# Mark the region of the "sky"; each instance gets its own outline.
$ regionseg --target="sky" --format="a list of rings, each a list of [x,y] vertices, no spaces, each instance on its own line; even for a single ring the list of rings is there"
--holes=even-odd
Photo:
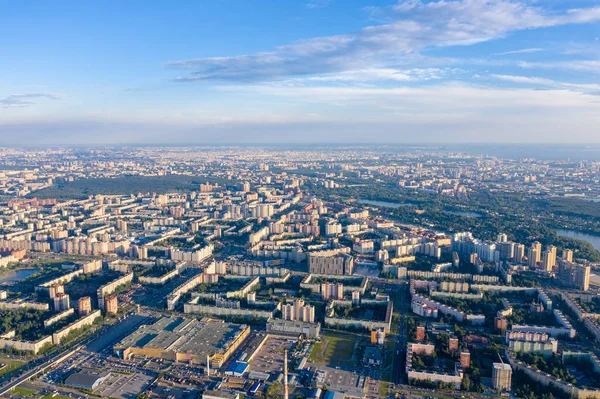
[[[0,145],[209,144],[312,143],[600,143],[600,0],[152,0],[54,1],[0,0]]]

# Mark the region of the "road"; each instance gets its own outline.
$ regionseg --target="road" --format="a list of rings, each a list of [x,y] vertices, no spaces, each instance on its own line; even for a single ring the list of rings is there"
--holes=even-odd
[[[50,355],[42,360],[41,363],[31,369],[27,370],[18,377],[4,384],[0,388],[0,397],[4,396],[11,390],[41,373],[47,368],[58,365],[94,341],[95,341],[105,332],[105,328],[95,331],[93,334],[84,339],[79,342],[72,342],[70,347]],[[122,323],[126,322],[131,318],[127,318]]]
[[[19,377],[3,385],[0,389],[0,397],[4,396],[13,389],[44,371],[46,368],[51,367],[60,363],[67,359],[76,353],[81,347],[79,344],[75,349],[67,349],[64,351],[52,356],[44,362],[20,375]]]

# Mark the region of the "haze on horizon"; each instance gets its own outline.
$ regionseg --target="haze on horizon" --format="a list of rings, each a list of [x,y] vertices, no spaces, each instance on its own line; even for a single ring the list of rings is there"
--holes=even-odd
[[[0,0],[0,137],[3,145],[62,145],[220,143],[446,143],[469,142],[556,143],[600,143],[600,3],[596,0],[357,0],[157,1],[49,2]]]

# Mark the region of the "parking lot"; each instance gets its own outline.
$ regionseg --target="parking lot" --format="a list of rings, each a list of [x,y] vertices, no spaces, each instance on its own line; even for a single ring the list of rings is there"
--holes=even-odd
[[[149,386],[153,379],[153,377],[138,373],[127,375],[115,373],[111,373],[111,376],[97,388],[94,392],[96,394],[117,399],[130,399],[134,398]]]
[[[255,371],[267,373],[274,373],[283,372],[283,352],[285,348],[291,353],[293,348],[296,346],[297,342],[295,339],[278,337],[269,337],[264,344],[255,355],[250,365],[250,371]]]
[[[179,385],[175,384],[160,384],[152,390],[151,397],[164,398],[171,396],[173,396],[177,399],[185,399],[198,398],[199,392],[197,389]]]

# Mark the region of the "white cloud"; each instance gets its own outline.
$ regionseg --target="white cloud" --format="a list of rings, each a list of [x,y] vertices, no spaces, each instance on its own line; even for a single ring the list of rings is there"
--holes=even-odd
[[[557,84],[554,80],[544,78],[536,77],[528,77],[524,76],[508,75],[492,74],[491,77],[501,80],[516,83],[543,85],[553,86]]]
[[[537,68],[544,69],[556,69],[569,70],[583,72],[590,72],[596,74],[600,74],[600,60],[574,60],[570,61],[542,62],[519,62],[519,67],[527,69]]]
[[[299,83],[303,84],[323,82],[344,82],[348,83],[363,82],[390,81],[400,82],[421,81],[437,80],[445,77],[450,74],[457,72],[457,69],[439,68],[415,68],[407,69],[385,68],[370,68],[356,70],[298,78],[288,79],[283,81],[284,84],[291,83]]]
[[[351,114],[356,116],[362,113],[379,112],[380,108],[392,105],[397,109],[409,110],[414,113],[427,114],[431,112],[481,112],[486,109],[492,112],[515,111],[520,114],[526,107],[545,110],[567,108],[590,109],[600,112],[600,99],[596,96],[569,89],[557,89],[539,90],[527,88],[495,88],[454,83],[448,83],[421,87],[398,87],[392,88],[370,87],[333,87],[329,86],[311,87],[285,87],[267,84],[255,85],[238,85],[218,86],[220,90],[242,94],[270,96],[276,98],[292,98],[296,101],[311,104],[327,105],[336,104],[345,110],[356,109]]]
[[[538,77],[533,77],[513,75],[508,75],[492,74],[491,77],[500,80],[522,84],[539,85],[571,89],[584,92],[595,92],[600,91],[600,84],[575,83],[556,81],[556,80]]]
[[[313,9],[324,8],[329,6],[332,4],[334,0],[309,0],[306,5],[309,8]]]
[[[0,100],[0,106],[6,108],[16,108],[27,107],[35,104],[36,102],[33,100],[40,99],[49,99],[54,100],[59,99],[58,95],[50,93],[30,93],[26,94],[18,94],[10,95],[1,99]]]
[[[493,55],[498,56],[512,55],[519,54],[526,54],[540,52],[545,50],[541,48],[525,48],[527,49],[522,49],[509,51],[498,53],[493,54]]]
[[[512,32],[576,23],[586,23],[600,20],[600,6],[582,9],[574,9],[558,14],[539,6],[534,6],[525,1],[507,0],[442,0],[430,1],[400,1],[390,12],[391,23],[367,27],[355,33],[310,39],[297,43],[278,47],[271,51],[238,56],[191,59],[169,63],[168,67],[189,71],[189,74],[175,79],[182,82],[210,79],[248,81],[263,81],[284,79],[291,77],[333,73],[374,68],[382,68],[399,63],[425,48],[432,47],[475,44],[502,37]]]

